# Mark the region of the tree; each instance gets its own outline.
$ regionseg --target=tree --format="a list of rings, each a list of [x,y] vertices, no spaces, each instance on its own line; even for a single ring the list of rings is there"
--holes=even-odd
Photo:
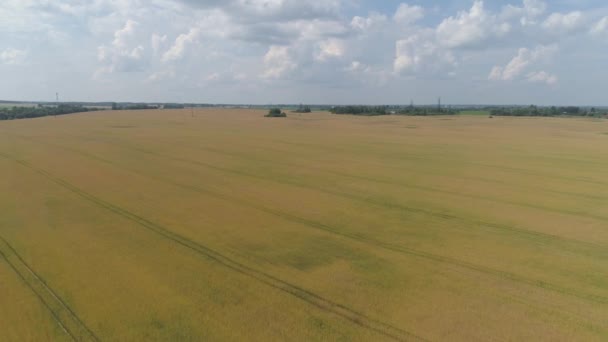
[[[308,106],[303,106],[301,103],[298,108],[293,112],[298,113],[310,113],[312,112],[310,107]]]
[[[287,117],[286,113],[282,112],[280,108],[271,108],[266,116],[267,117]]]

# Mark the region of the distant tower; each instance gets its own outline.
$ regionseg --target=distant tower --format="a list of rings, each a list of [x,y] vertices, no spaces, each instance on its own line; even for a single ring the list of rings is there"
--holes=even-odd
[[[439,97],[438,100],[438,112],[441,112],[441,97]]]
[[[413,98],[410,102],[410,108],[414,109],[412,108],[414,108],[414,103]]]

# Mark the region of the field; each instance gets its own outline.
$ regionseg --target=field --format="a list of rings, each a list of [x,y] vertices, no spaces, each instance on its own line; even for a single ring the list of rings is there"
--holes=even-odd
[[[481,341],[496,340],[608,340],[608,121],[587,119],[454,117],[355,117],[320,113],[292,115],[286,119],[263,118],[264,111],[211,109],[163,111],[99,112],[0,123],[0,341],[49,340],[151,340],[358,341],[423,340]]]

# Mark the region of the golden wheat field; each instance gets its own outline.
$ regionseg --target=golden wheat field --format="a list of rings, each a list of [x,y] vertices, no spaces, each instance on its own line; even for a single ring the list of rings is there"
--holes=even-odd
[[[163,111],[101,112],[0,123],[0,341],[126,340],[204,341],[381,341],[385,340],[468,341],[510,340],[585,341],[608,340],[608,121],[583,119],[455,117],[368,117],[334,116],[326,113],[292,114],[286,119],[263,118],[264,111],[212,109]]]

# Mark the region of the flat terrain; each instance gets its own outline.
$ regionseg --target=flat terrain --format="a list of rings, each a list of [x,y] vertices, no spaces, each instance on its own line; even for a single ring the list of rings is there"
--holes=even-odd
[[[493,340],[608,341],[608,121],[583,119],[455,117],[357,117],[322,114],[292,114],[288,119],[267,119],[262,111],[214,110],[170,111],[100,112],[0,123],[0,341],[49,340],[226,340],[285,341],[340,340],[358,341],[423,340],[484,341]]]

